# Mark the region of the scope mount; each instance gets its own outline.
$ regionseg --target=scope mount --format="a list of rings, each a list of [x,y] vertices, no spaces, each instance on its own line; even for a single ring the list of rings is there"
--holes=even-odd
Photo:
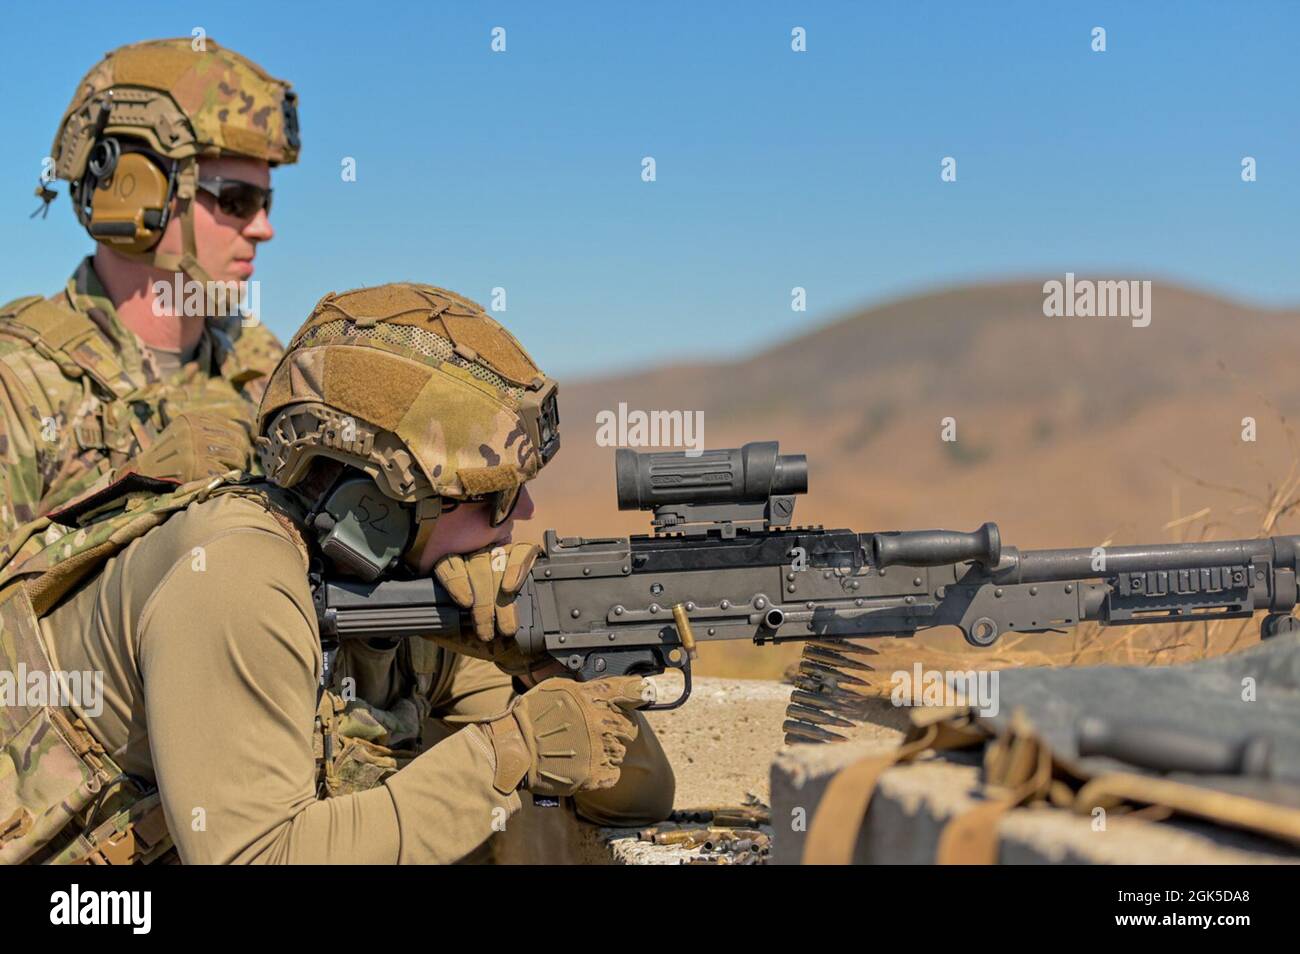
[[[772,495],[763,503],[702,504],[686,502],[665,503],[655,507],[652,528],[655,535],[674,533],[689,536],[704,536],[711,530],[718,530],[722,539],[734,539],[738,531],[750,532],[790,526],[795,504],[795,495]]]

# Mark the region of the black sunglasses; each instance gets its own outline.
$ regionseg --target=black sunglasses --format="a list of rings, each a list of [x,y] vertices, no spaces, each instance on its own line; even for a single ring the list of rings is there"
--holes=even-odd
[[[227,214],[243,219],[250,219],[263,209],[269,214],[271,209],[272,189],[241,180],[217,177],[199,179],[197,183],[198,187],[216,198],[219,208]]]
[[[510,490],[478,495],[472,495],[463,499],[458,499],[445,497],[441,498],[441,513],[445,514],[454,511],[462,504],[486,503],[490,505],[489,518],[490,526],[496,527],[506,522],[514,513],[522,496],[522,484]]]

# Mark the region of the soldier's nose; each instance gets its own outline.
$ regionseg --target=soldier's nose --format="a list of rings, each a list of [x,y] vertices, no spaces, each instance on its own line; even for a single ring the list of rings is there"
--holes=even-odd
[[[265,209],[261,209],[248,223],[242,231],[243,236],[251,240],[262,242],[271,240],[274,236],[274,231],[269,221],[269,217]]]
[[[516,520],[527,520],[533,517],[535,510],[535,505],[527,487],[525,486],[520,489],[519,499],[513,512],[512,517]]]

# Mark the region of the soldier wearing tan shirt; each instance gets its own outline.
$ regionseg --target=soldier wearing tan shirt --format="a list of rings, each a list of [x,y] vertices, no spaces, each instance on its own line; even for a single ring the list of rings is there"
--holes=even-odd
[[[102,712],[76,704],[54,728],[84,745],[103,779],[128,777],[137,796],[154,796],[181,861],[192,862],[435,863],[457,861],[479,845],[520,807],[520,791],[575,797],[579,813],[606,824],[642,824],[666,818],[674,795],[671,767],[637,707],[645,699],[643,681],[627,676],[584,685],[553,677],[514,697],[507,675],[472,652],[532,682],[513,645],[513,597],[536,556],[537,547],[509,542],[513,521],[532,515],[525,485],[559,447],[553,387],[509,334],[471,302],[430,286],[398,284],[325,297],[291,345],[267,388],[259,414],[262,459],[270,480],[190,484],[170,496],[126,495],[125,511],[72,528],[40,524],[0,574],[0,648],[23,645],[21,607],[32,606],[38,640],[52,670],[103,672]],[[382,573],[436,574],[474,622],[447,646],[414,639],[393,645],[344,645],[325,696],[318,695],[324,658],[308,580],[309,567],[323,559],[341,559],[364,577],[364,563],[390,550],[340,555],[330,507],[349,486],[364,488],[358,507],[377,528],[386,507],[410,523],[399,559],[383,563]],[[46,845],[0,840],[0,860],[34,860],[108,856],[128,828],[156,855],[158,825],[124,797],[120,804],[85,808]],[[24,803],[22,792],[57,790],[58,761],[0,718],[0,742],[20,754],[9,767],[0,759],[0,816],[17,804],[15,830],[39,831],[58,806]],[[425,752],[403,744],[429,715],[470,722]],[[82,512],[121,506],[104,498],[81,502]],[[355,700],[338,693],[344,675],[355,680]],[[43,770],[52,775],[35,783],[21,772]]]

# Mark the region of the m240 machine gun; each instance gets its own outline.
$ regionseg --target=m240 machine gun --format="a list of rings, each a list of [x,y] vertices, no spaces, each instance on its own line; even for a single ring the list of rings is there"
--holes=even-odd
[[[615,451],[618,508],[653,511],[652,533],[627,537],[570,537],[546,530],[543,551],[518,597],[518,648],[528,659],[555,660],[577,679],[680,670],[685,680],[680,697],[648,708],[676,708],[691,694],[691,661],[702,642],[743,639],[759,644],[876,636],[906,636],[937,626],[956,626],[975,647],[990,647],[1006,632],[1061,631],[1089,620],[1107,626],[1240,618],[1265,610],[1264,635],[1291,628],[1297,596],[1297,552],[1300,536],[1178,544],[1022,551],[1003,544],[995,523],[969,533],[940,530],[870,532],[792,525],[795,497],[807,491],[807,457],[781,454],[775,441],[699,453]],[[323,639],[433,637],[459,630],[462,612],[434,579],[425,578],[371,582],[325,576],[316,582],[315,599]]]

